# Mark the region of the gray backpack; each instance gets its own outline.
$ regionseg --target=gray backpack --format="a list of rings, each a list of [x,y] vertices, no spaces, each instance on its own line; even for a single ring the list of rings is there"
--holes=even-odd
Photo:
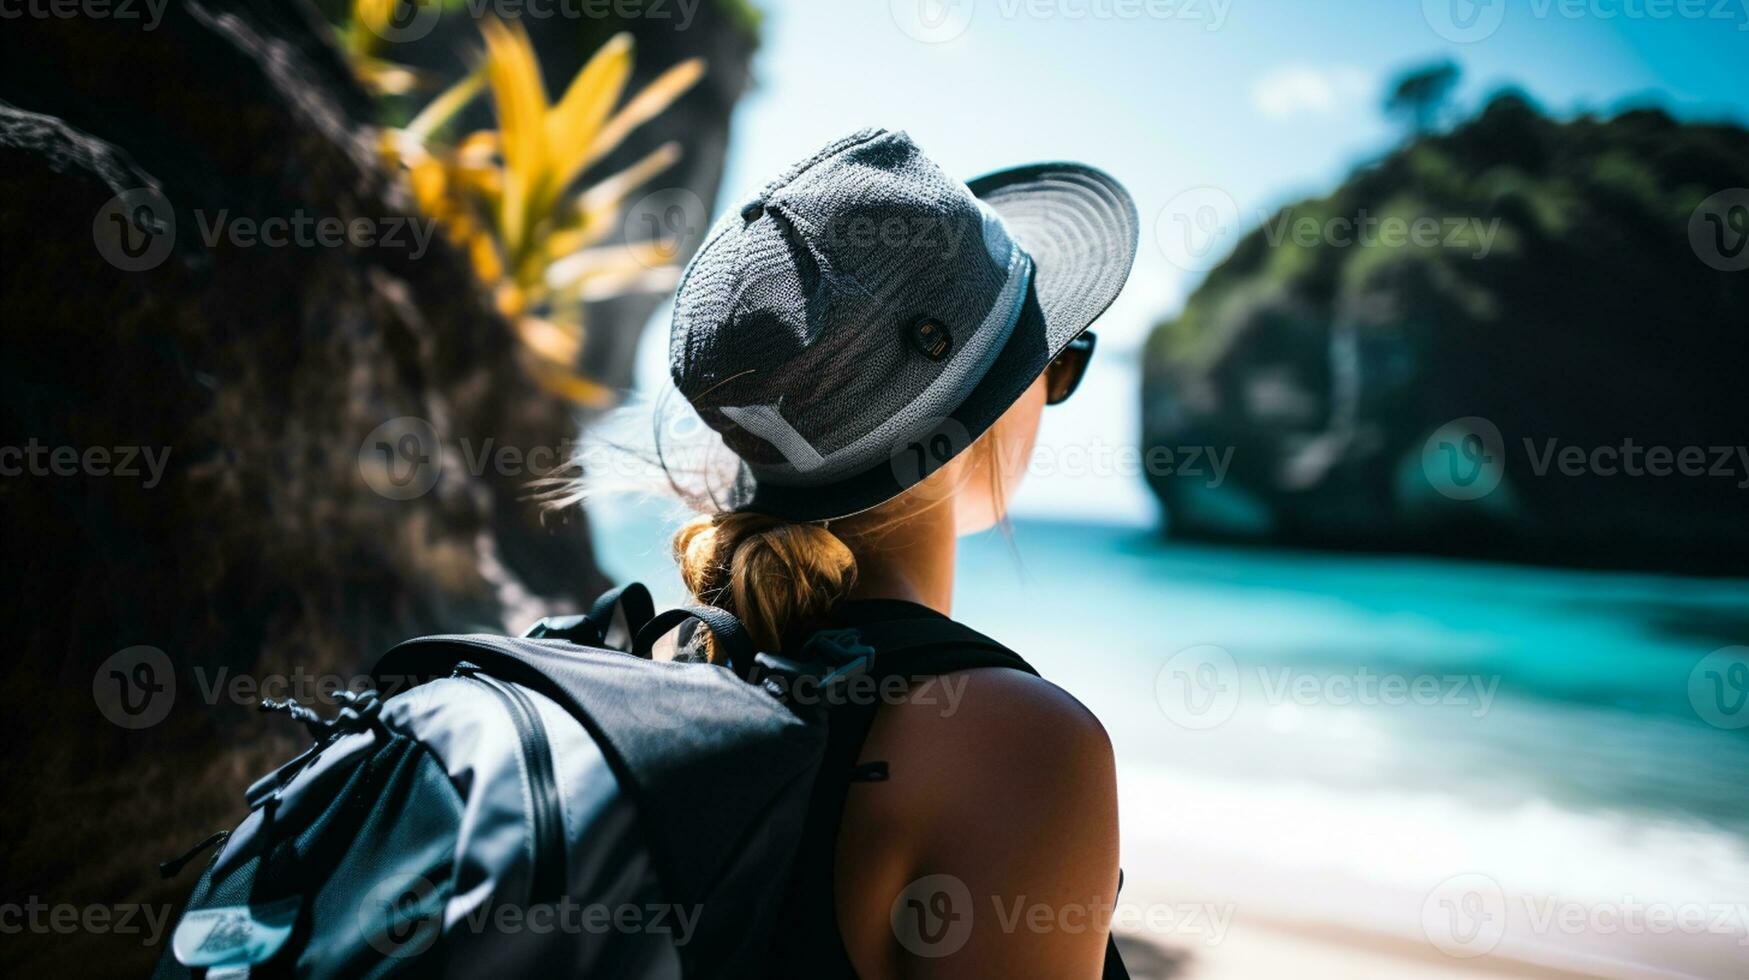
[[[649,592],[636,583],[605,594],[587,615],[544,620],[523,637],[471,634],[421,637],[393,647],[372,669],[376,690],[343,695],[344,707],[331,719],[297,705],[267,702],[262,708],[288,711],[310,729],[313,745],[249,789],[250,815],[233,831],[202,843],[218,844],[158,965],[159,978],[275,976],[566,976],[650,978],[761,977],[816,782],[852,777],[820,771],[833,725],[865,726],[876,705],[839,695],[874,670],[875,651],[855,629],[817,633],[793,660],[757,652],[739,621],[719,608],[695,607],[654,614]],[[881,666],[919,675],[993,664],[1031,669],[995,642],[946,620],[882,630]],[[693,619],[702,623],[729,654],[730,667],[649,659],[658,637]],[[932,649],[951,656],[919,666]],[[201,848],[164,868],[176,872]]]

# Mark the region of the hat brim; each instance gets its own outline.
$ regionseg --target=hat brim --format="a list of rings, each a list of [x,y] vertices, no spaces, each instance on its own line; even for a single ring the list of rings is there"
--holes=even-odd
[[[1033,259],[1034,270],[1018,323],[980,383],[932,435],[928,461],[900,446],[888,463],[829,485],[787,486],[758,481],[744,467],[737,508],[796,521],[819,521],[851,516],[879,505],[906,491],[977,440],[1017,401],[1063,349],[1098,318],[1118,296],[1131,271],[1138,245],[1139,219],[1132,198],[1116,180],[1099,169],[1075,163],[1043,163],[1003,170],[970,181],[968,187],[1002,217],[1010,233]]]

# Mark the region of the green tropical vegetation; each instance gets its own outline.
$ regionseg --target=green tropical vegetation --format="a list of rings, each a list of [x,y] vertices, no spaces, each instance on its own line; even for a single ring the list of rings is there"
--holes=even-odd
[[[1742,505],[1744,466],[1713,479],[1662,479],[1594,471],[1570,475],[1550,468],[1550,448],[1701,447],[1708,455],[1740,445],[1749,401],[1740,382],[1749,312],[1749,275],[1717,269],[1706,256],[1749,233],[1742,207],[1702,213],[1731,189],[1749,187],[1749,130],[1678,121],[1656,108],[1554,119],[1521,93],[1506,90],[1448,132],[1432,129],[1454,80],[1447,66],[1434,66],[1396,85],[1386,107],[1410,121],[1408,139],[1322,197],[1295,202],[1266,217],[1197,288],[1179,315],[1156,326],[1145,348],[1142,389],[1144,446],[1231,446],[1232,470],[1219,488],[1160,472],[1149,476],[1174,534],[1337,547],[1418,549],[1619,564],[1701,567],[1729,564],[1749,540],[1749,512]],[[1465,418],[1484,418],[1502,433],[1499,489],[1473,500],[1441,493],[1424,472],[1423,448],[1441,425]]]

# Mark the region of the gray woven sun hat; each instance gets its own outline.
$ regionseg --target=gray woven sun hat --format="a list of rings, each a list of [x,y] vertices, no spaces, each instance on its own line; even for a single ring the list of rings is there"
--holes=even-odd
[[[1129,194],[1109,174],[1078,163],[1044,163],[1001,171],[964,183],[945,174],[903,132],[869,129],[841,138],[783,173],[716,223],[683,275],[674,306],[669,358],[674,385],[741,460],[740,476],[723,505],[803,522],[839,518],[877,506],[924,479],[986,432],[1045,370],[1053,358],[1112,304],[1129,274],[1137,248],[1138,216]]]

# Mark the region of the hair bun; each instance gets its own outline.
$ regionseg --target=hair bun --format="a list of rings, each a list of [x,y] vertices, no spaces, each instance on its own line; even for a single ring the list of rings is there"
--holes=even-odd
[[[823,525],[796,523],[758,514],[731,513],[694,518],[675,535],[674,552],[684,584],[700,601],[726,609],[740,618],[760,648],[777,651],[786,628],[796,621],[824,616],[849,594],[856,581],[856,560],[848,545]]]

